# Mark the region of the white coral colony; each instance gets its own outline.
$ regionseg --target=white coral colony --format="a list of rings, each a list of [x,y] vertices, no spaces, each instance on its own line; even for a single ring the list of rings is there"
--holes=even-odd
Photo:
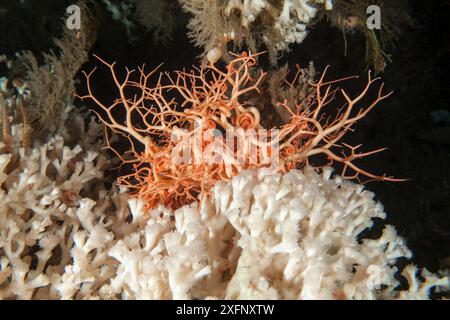
[[[332,0],[284,0],[279,15],[275,17],[274,28],[282,37],[276,45],[277,49],[281,51],[287,50],[290,43],[301,43],[305,38],[307,34],[307,25],[316,17],[318,10],[318,5],[324,5],[324,10],[333,10],[333,4]],[[271,12],[269,1],[261,0],[229,0],[224,14],[229,15],[233,9],[240,11],[242,16],[242,25],[247,28],[265,8],[269,12]]]
[[[224,49],[230,40],[239,48],[244,41],[250,50],[257,51],[260,44],[264,43],[268,50],[272,64],[276,65],[277,53],[289,51],[289,46],[294,43],[301,43],[307,36],[308,28],[318,16],[319,11],[333,11],[333,0],[289,0],[279,1],[257,0],[229,0],[225,1],[207,0],[178,0],[184,10],[191,15],[188,27],[188,36],[194,41],[195,45],[205,49],[205,55],[209,62],[214,63],[227,53]],[[231,33],[236,37],[227,37]]]
[[[218,182],[211,195],[204,198],[201,206],[195,203],[180,208],[174,212],[161,206],[151,212],[146,212],[140,199],[128,199],[126,194],[107,190],[103,183],[103,171],[110,162],[95,152],[65,146],[61,137],[55,136],[46,143],[36,146],[27,157],[18,158],[11,154],[0,155],[0,203],[0,299],[180,299],[203,298],[252,299],[323,299],[428,298],[431,288],[449,287],[449,278],[422,271],[422,279],[417,278],[417,268],[411,264],[402,272],[409,283],[408,291],[399,291],[394,276],[398,271],[395,266],[397,259],[410,257],[411,253],[392,226],[387,225],[378,239],[357,240],[361,232],[372,226],[372,218],[385,218],[382,206],[373,200],[373,194],[356,184],[331,176],[331,169],[325,168],[321,175],[309,167],[303,172],[295,170],[283,175],[264,170],[244,171],[228,182]],[[20,138],[20,127],[16,126],[12,129]]]

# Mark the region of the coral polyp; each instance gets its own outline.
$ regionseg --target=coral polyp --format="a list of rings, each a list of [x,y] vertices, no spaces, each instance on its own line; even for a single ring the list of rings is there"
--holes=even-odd
[[[367,82],[359,94],[352,98],[336,84],[356,77],[325,81],[326,69],[317,82],[310,81],[311,90],[309,95],[289,101],[285,99],[273,106],[273,113],[282,111],[288,114],[290,120],[277,127],[267,128],[262,125],[258,105],[253,105],[251,98],[262,94],[260,88],[265,74],[257,65],[258,54],[244,54],[234,56],[224,69],[212,64],[205,64],[190,71],[178,71],[173,74],[160,73],[154,84],[150,85],[150,78],[157,74],[157,68],[147,73],[143,67],[138,68],[138,78],[133,80],[134,70],[127,69],[125,78],[120,80],[114,63],[109,63],[98,57],[99,61],[109,69],[119,95],[109,106],[100,101],[93,92],[92,77],[94,71],[85,74],[87,82],[87,94],[79,97],[92,100],[97,106],[96,113],[107,128],[126,138],[130,149],[124,154],[118,151],[107,140],[107,146],[126,164],[132,166],[132,172],[119,178],[118,182],[145,200],[149,209],[162,204],[174,209],[197,200],[200,195],[205,196],[217,181],[229,179],[246,169],[268,167],[281,173],[310,164],[310,157],[323,154],[331,163],[341,163],[344,169],[342,176],[355,179],[360,175],[373,179],[396,181],[393,177],[375,175],[358,167],[353,161],[384,149],[358,153],[357,148],[340,142],[343,137],[357,121],[365,117],[379,102],[388,97],[391,93],[383,93],[383,84],[379,88],[376,97],[364,107],[358,106],[380,78],[372,78],[369,71]],[[292,87],[302,69],[298,68],[296,76],[287,85]],[[336,105],[338,94],[343,98],[343,105]],[[325,109],[329,109],[336,114],[332,117],[326,115]],[[350,150],[346,155],[343,149]]]

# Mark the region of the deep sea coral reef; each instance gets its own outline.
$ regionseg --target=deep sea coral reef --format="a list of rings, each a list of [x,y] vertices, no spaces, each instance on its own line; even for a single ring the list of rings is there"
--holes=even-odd
[[[312,25],[325,16],[347,33],[357,29],[366,33],[368,54],[377,72],[385,67],[384,39],[394,39],[398,31],[384,0],[373,2],[387,10],[387,22],[379,33],[368,31],[363,22],[367,1],[341,0],[232,0],[126,1],[102,0],[115,20],[123,21],[131,38],[135,19],[152,31],[155,42],[170,42],[176,22],[177,3],[189,14],[188,35],[205,52],[199,66],[170,73],[155,68],[147,72],[145,66],[123,72],[115,64],[95,55],[99,68],[83,72],[86,87],[74,97],[77,75],[96,41],[97,19],[84,0],[77,3],[81,10],[83,27],[80,31],[65,29],[56,44],[58,52],[43,55],[42,63],[32,53],[18,54],[14,59],[1,55],[0,61],[13,70],[0,81],[2,140],[0,144],[0,299],[425,299],[450,291],[449,270],[431,272],[413,263],[413,255],[406,242],[386,220],[387,215],[381,203],[361,183],[360,178],[392,182],[402,180],[365,169],[357,161],[385,149],[360,152],[360,146],[344,142],[349,132],[390,94],[369,71],[364,81],[355,81],[358,77],[328,79],[328,67],[319,75],[311,62],[308,68],[297,67],[291,74],[287,66],[274,70],[279,52],[287,52],[292,43],[302,43]],[[97,69],[107,69],[115,95],[97,91]],[[265,45],[272,67],[266,71],[259,63],[263,55],[255,51]],[[340,87],[349,82],[361,84],[352,92]],[[95,115],[91,115],[76,105],[88,103]],[[238,53],[228,51],[231,47],[252,49]]]

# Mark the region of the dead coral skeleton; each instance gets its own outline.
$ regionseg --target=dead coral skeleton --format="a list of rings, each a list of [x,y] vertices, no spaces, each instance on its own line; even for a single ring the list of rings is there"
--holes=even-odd
[[[173,75],[160,73],[154,86],[150,86],[148,79],[157,72],[157,68],[147,73],[143,67],[138,68],[138,80],[131,79],[135,71],[127,69],[125,79],[119,79],[114,63],[110,64],[97,57],[110,71],[119,95],[111,105],[106,105],[95,96],[91,79],[95,69],[85,75],[87,83],[87,93],[79,98],[92,100],[97,105],[97,114],[106,127],[128,139],[130,150],[124,154],[116,151],[109,142],[107,144],[124,164],[132,165],[133,172],[119,178],[119,184],[128,188],[147,202],[147,207],[152,208],[161,203],[174,209],[196,200],[199,194],[205,195],[218,180],[228,180],[244,169],[274,165],[264,156],[276,154],[276,171],[283,172],[309,164],[311,156],[322,155],[328,158],[330,163],[338,162],[344,165],[343,177],[356,179],[360,174],[373,179],[398,181],[392,177],[375,175],[358,167],[353,161],[383,150],[382,149],[361,153],[356,152],[359,146],[354,147],[339,142],[356,122],[364,117],[381,101],[388,97],[390,93],[385,94],[381,85],[375,98],[364,108],[355,109],[379,78],[372,78],[369,71],[367,83],[358,95],[352,98],[343,90],[334,85],[354,77],[325,81],[326,70],[317,82],[309,84],[315,89],[314,94],[290,105],[287,100],[279,102],[273,109],[284,108],[290,115],[290,121],[268,133],[261,125],[258,108],[247,103],[248,97],[259,93],[259,85],[265,73],[255,67],[257,54],[249,55],[245,53],[237,56],[222,70],[213,64],[203,65],[190,71],[178,71]],[[225,130],[251,132],[249,140],[245,140],[246,148],[243,154],[236,151],[237,146],[220,143],[218,155],[225,161],[187,161],[177,162],[175,158],[179,156],[180,135],[184,143],[205,150],[217,147],[217,141],[224,141],[208,137],[208,130],[219,133]],[[325,111],[336,99],[339,94],[344,100],[335,117],[327,117]],[[336,150],[347,149],[351,151],[341,156]],[[263,141],[255,138],[264,133],[267,139]],[[189,160],[195,158],[196,154],[190,154]]]

